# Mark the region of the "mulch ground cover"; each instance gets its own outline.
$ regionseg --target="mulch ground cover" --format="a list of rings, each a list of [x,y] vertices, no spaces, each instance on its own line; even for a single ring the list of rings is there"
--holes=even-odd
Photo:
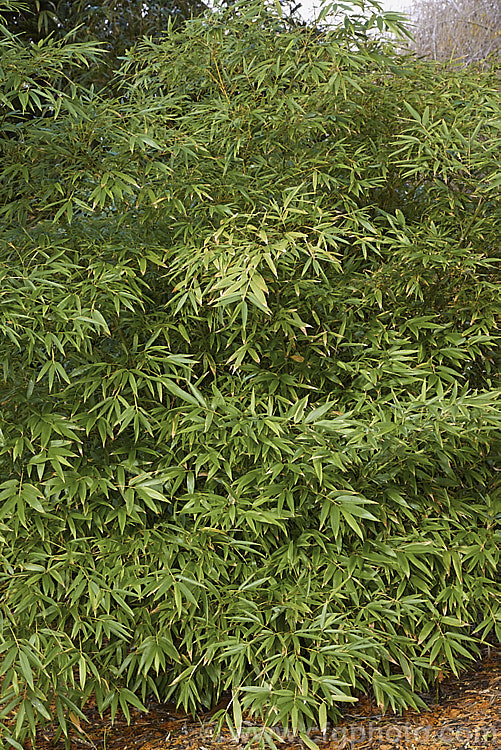
[[[459,678],[448,678],[441,683],[438,697],[436,692],[421,694],[429,709],[420,713],[408,709],[401,716],[390,713],[383,715],[371,699],[365,698],[347,708],[340,723],[330,728],[325,735],[313,730],[309,736],[324,750],[467,750],[496,750],[501,747],[501,646],[488,648],[479,662]],[[240,744],[225,730],[215,737],[211,711],[195,720],[168,704],[150,703],[148,713],[134,712],[129,726],[123,717],[118,717],[113,725],[91,707],[85,712],[89,722],[85,727],[85,739],[76,736],[71,739],[71,750],[213,750],[235,750],[239,744],[245,746],[259,727],[253,722],[245,720]],[[38,740],[40,750],[64,750],[64,742],[54,742],[55,728],[46,726],[40,733]],[[288,750],[306,747],[298,738],[281,737],[283,745],[276,740],[277,746]]]

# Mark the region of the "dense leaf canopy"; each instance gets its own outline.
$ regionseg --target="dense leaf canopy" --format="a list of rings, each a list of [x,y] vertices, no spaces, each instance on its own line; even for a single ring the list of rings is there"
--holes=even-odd
[[[160,32],[167,28],[169,22],[189,18],[207,8],[203,0],[127,0],[95,0],[91,2],[87,0],[25,0],[21,3],[15,2],[3,12],[5,24],[11,32],[20,35],[21,40],[38,42],[50,34],[60,37],[70,35],[82,41],[104,41],[110,49],[123,51],[142,36],[158,36]]]
[[[98,43],[102,51],[106,51],[106,57],[99,62],[94,60],[91,70],[84,68],[74,72],[74,77],[90,86],[102,88],[112,82],[115,68],[119,65],[120,56],[142,36],[157,38],[166,30],[170,23],[181,24],[187,19],[197,15],[208,8],[203,0],[109,0],[24,0],[23,4],[15,2],[3,12],[6,28],[24,44],[38,44],[49,37],[77,42],[89,42]]]
[[[243,709],[304,734],[308,725],[336,718],[340,705],[371,689],[382,707],[420,706],[419,695],[440,672],[457,671],[478,653],[478,637],[501,636],[499,490],[494,481],[500,422],[496,321],[499,310],[499,86],[489,69],[458,72],[396,56],[373,32],[385,24],[379,12],[361,16],[354,5],[341,26],[294,26],[274,6],[243,4],[170,27],[160,41],[145,38],[130,49],[113,81],[113,97],[71,83],[73,71],[97,58],[94,46],[50,38],[28,47],[4,30],[1,42],[0,319],[2,378],[0,385],[0,589],[1,713],[7,745],[15,747],[42,722],[56,719],[65,737],[91,694],[101,711],[141,706],[149,694],[175,700],[192,712],[216,704],[223,691],[233,692],[227,720],[239,733]]]

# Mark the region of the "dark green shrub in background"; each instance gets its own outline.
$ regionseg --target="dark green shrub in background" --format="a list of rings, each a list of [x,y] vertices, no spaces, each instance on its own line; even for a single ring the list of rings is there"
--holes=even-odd
[[[355,5],[342,27],[294,27],[273,7],[247,4],[172,28],[161,42],[141,41],[129,52],[114,82],[117,100],[59,82],[93,49],[49,40],[28,48],[4,34],[0,51],[3,56],[0,211],[1,452],[0,467],[1,700],[5,747],[16,747],[44,721],[57,720],[64,736],[92,694],[100,711],[140,707],[149,695],[174,700],[191,712],[216,704],[224,690],[233,693],[227,719],[238,734],[245,709],[271,726],[281,723],[297,733],[337,717],[341,704],[371,690],[383,708],[422,705],[417,693],[429,688],[438,672],[457,672],[479,653],[479,639],[501,634],[499,563],[499,489],[495,485],[500,418],[496,323],[499,306],[499,87],[493,71],[455,71],[397,56],[372,34],[382,18],[357,16]]]
[[[98,42],[107,54],[91,67],[73,71],[73,77],[94,88],[102,88],[114,79],[114,70],[125,51],[139,38],[145,36],[158,38],[170,23],[181,24],[187,19],[208,9],[203,0],[108,0],[23,0],[15,3],[2,3],[4,20],[7,29],[25,44],[44,42],[47,37],[83,42]]]

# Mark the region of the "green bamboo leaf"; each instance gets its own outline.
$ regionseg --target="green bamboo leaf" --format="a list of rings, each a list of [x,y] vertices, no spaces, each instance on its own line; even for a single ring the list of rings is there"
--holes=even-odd
[[[317,407],[307,414],[304,420],[305,424],[309,424],[321,418],[333,408],[334,404],[333,402],[328,402]]]
[[[198,399],[180,388],[177,384],[172,381],[168,379],[164,379],[162,383],[168,392],[186,402],[196,406],[199,405]]]

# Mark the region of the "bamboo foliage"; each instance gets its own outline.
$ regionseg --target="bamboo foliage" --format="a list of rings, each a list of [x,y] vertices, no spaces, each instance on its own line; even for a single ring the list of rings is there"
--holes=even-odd
[[[128,52],[112,86],[118,98],[59,83],[64,60],[92,61],[93,47],[50,40],[32,49],[4,34],[5,71],[2,86],[0,283],[2,352],[0,469],[1,709],[5,747],[19,747],[43,722],[56,721],[68,747],[70,727],[85,730],[83,708],[92,695],[100,711],[141,709],[149,696],[173,700],[194,714],[232,692],[232,704],[223,718],[238,736],[244,711],[260,719],[267,731],[280,723],[305,737],[308,726],[334,721],[343,705],[371,689],[382,708],[420,707],[420,695],[441,671],[457,673],[478,653],[480,639],[501,634],[499,576],[499,488],[495,482],[500,420],[497,351],[499,212],[499,91],[488,69],[458,72],[398,57],[372,34],[382,20],[353,12],[342,27],[291,25],[274,6],[243,4],[170,28],[161,42],[143,39]]]

